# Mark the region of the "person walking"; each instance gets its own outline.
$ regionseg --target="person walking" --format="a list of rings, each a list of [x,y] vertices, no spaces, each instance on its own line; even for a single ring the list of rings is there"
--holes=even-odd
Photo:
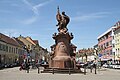
[[[93,62],[93,66],[95,69],[95,74],[97,74],[96,71],[97,66],[97,62],[96,57]]]
[[[26,64],[26,68],[28,74],[29,72],[30,66],[29,62],[24,63]]]

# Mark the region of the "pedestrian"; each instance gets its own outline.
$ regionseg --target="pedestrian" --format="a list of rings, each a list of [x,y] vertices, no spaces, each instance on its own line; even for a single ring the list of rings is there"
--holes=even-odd
[[[26,68],[28,74],[29,72],[30,66],[29,62],[24,63],[26,64]]]
[[[95,74],[97,74],[96,71],[97,66],[97,62],[96,57],[93,62],[93,66],[95,69]]]
[[[19,70],[21,71],[22,69],[22,65],[21,63]]]
[[[25,69],[25,64],[23,63],[22,62],[19,69],[20,71],[24,69]]]

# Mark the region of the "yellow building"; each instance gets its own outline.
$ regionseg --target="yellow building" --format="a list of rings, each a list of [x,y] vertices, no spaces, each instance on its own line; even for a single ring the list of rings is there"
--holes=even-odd
[[[34,59],[35,61],[35,56],[34,49],[35,45],[29,41],[24,37],[20,35],[17,39],[21,41],[25,44],[25,48],[27,52],[25,55],[25,59],[29,59],[30,60]]]
[[[30,37],[27,36],[25,39],[27,40],[31,43],[32,43],[34,47],[32,51],[34,53],[30,55],[34,56],[34,60],[38,62],[38,61],[42,59],[44,60],[48,59],[47,58],[48,51],[40,46],[38,40],[34,40]]]
[[[28,37],[19,36],[17,39],[23,42],[26,46],[27,51],[28,53],[26,54],[30,54],[30,59],[33,61],[39,60],[45,57],[48,52],[48,51],[40,46],[39,47],[39,43],[38,40],[34,40],[30,37],[26,36]],[[27,58],[28,58],[28,57],[27,56]]]
[[[114,34],[115,46],[115,60],[119,60],[120,62],[120,25],[115,29]]]

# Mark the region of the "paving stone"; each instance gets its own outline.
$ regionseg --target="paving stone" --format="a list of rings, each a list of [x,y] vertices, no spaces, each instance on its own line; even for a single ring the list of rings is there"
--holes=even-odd
[[[73,74],[69,75],[70,74],[64,74],[54,73],[56,74],[48,73],[39,73],[38,75],[37,70],[38,69],[30,69],[30,73],[28,73],[25,71],[23,71],[25,70],[19,71],[19,67],[14,67],[16,68],[12,68],[1,70],[0,71],[0,80],[119,80],[120,72],[120,70],[106,69],[105,71],[101,70],[103,71],[99,70],[99,72],[97,69],[97,74],[94,74],[94,69],[92,74],[91,72],[90,74],[90,70],[87,70],[87,71],[86,75],[82,74],[78,74],[77,72],[77,74]]]

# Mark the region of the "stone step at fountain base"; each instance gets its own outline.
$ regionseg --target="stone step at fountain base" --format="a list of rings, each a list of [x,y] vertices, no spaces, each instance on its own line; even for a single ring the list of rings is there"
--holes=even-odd
[[[44,70],[40,72],[43,73],[54,73],[52,74],[57,73],[67,73],[71,74],[76,73],[85,73],[83,72],[79,69],[68,68],[62,69],[64,68],[46,68],[48,69],[44,69]]]

